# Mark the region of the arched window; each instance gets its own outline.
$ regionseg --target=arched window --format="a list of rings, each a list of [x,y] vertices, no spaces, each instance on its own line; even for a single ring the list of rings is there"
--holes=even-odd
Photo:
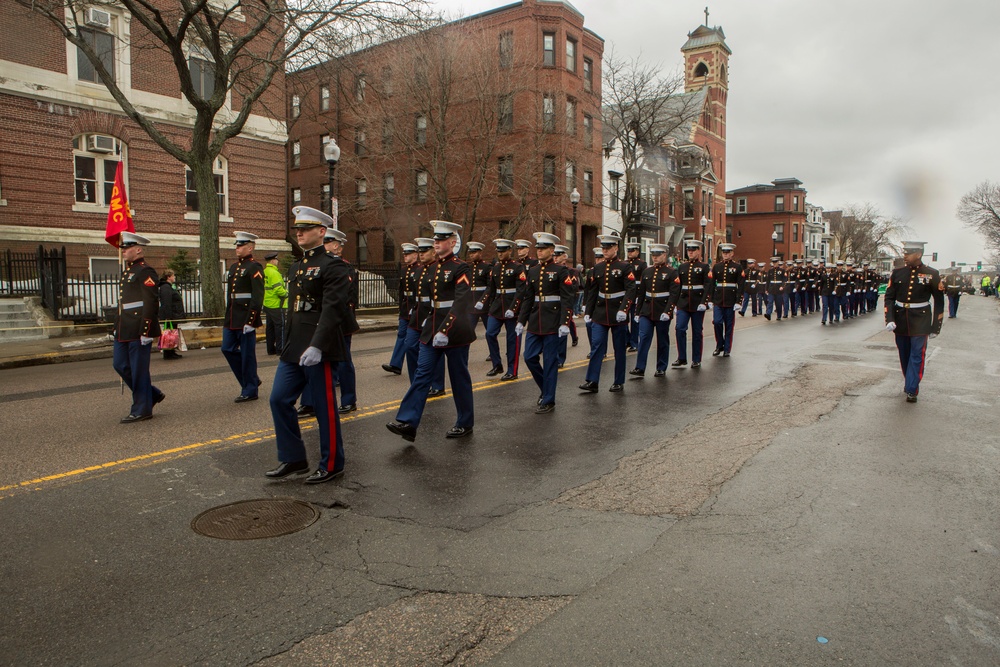
[[[106,208],[110,202],[117,168],[120,161],[124,159],[127,147],[116,136],[96,134],[79,134],[73,141],[75,203],[83,207]],[[126,168],[125,174],[126,188],[128,176]]]
[[[694,73],[695,77],[707,77],[709,73],[709,69],[705,62],[699,62],[695,69]]]

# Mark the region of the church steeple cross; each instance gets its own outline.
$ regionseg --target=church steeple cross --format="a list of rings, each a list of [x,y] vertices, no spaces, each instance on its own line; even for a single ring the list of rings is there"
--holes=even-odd
[[[709,25],[708,20],[709,22],[709,10],[707,6],[706,6],[704,11],[705,15],[705,25],[707,26]]]

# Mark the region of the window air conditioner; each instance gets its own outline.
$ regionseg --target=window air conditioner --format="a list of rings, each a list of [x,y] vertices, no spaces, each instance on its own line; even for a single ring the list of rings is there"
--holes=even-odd
[[[109,29],[111,25],[111,15],[109,12],[95,8],[87,8],[85,11],[85,23],[89,26]]]
[[[102,135],[90,135],[88,137],[87,148],[89,152],[102,153],[113,153],[115,149],[115,141],[114,137]]]

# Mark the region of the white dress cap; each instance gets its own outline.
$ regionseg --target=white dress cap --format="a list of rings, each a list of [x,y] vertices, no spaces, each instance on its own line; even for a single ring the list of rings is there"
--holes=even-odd
[[[137,245],[145,246],[150,244],[150,242],[146,237],[130,232],[123,231],[121,234],[121,240],[120,247],[123,248],[129,247]]]
[[[332,217],[323,212],[313,208],[305,206],[297,206],[292,208],[292,212],[295,217],[292,228],[305,228],[315,226],[323,226],[329,228],[334,226],[334,222]]]
[[[239,245],[247,243],[254,242],[258,239],[258,236],[254,234],[247,232],[239,231],[235,233],[235,240],[234,245]]]
[[[444,240],[457,234],[462,231],[462,226],[457,223],[447,221],[431,220],[430,223],[433,227],[435,240]]]
[[[559,237],[553,234],[545,232],[536,232],[532,235],[535,240],[535,247],[542,247],[555,246],[560,241]]]

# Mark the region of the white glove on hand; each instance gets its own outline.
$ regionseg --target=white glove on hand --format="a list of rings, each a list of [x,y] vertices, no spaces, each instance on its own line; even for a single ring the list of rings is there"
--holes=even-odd
[[[432,341],[432,347],[444,347],[448,345],[449,339],[447,335],[438,331],[435,335]]]
[[[586,323],[590,323],[592,322],[592,318],[588,315],[585,314],[584,317],[584,322]]]
[[[475,310],[479,311],[483,310],[483,306],[484,307],[482,302],[476,302],[474,306]]]
[[[659,320],[661,321],[668,321],[671,319],[671,315],[667,312],[661,313]]]
[[[623,322],[627,321],[628,317],[626,313],[623,311],[618,311],[616,315],[616,321],[619,322]]]
[[[507,309],[504,313],[504,318],[507,319],[511,319],[515,317],[515,314],[513,310]]]
[[[157,339],[153,338],[142,336],[141,335],[140,339],[141,345],[145,346],[147,345],[151,345],[154,340],[156,340]]]
[[[558,330],[558,337],[565,337],[569,335],[570,331],[568,325],[561,325]]]
[[[897,327],[897,326],[895,322],[888,322],[885,327],[887,331],[895,331]]]
[[[639,323],[640,321],[640,317],[639,315],[635,315],[634,317],[633,315],[633,320],[635,323]]]
[[[524,325],[520,323],[517,323],[515,329],[515,333],[518,337],[522,335],[524,331]]]
[[[254,326],[250,325],[244,325],[243,329],[243,333],[245,334],[250,333],[255,331],[256,329]]]
[[[697,307],[697,311],[702,312],[706,311],[708,307],[704,304],[699,304]]]
[[[936,333],[931,333],[930,335],[929,333],[929,338],[932,339],[936,338],[939,335]]]
[[[304,367],[313,366],[319,363],[322,359],[322,353],[320,349],[314,346],[310,346],[303,353],[300,358],[299,364]]]

